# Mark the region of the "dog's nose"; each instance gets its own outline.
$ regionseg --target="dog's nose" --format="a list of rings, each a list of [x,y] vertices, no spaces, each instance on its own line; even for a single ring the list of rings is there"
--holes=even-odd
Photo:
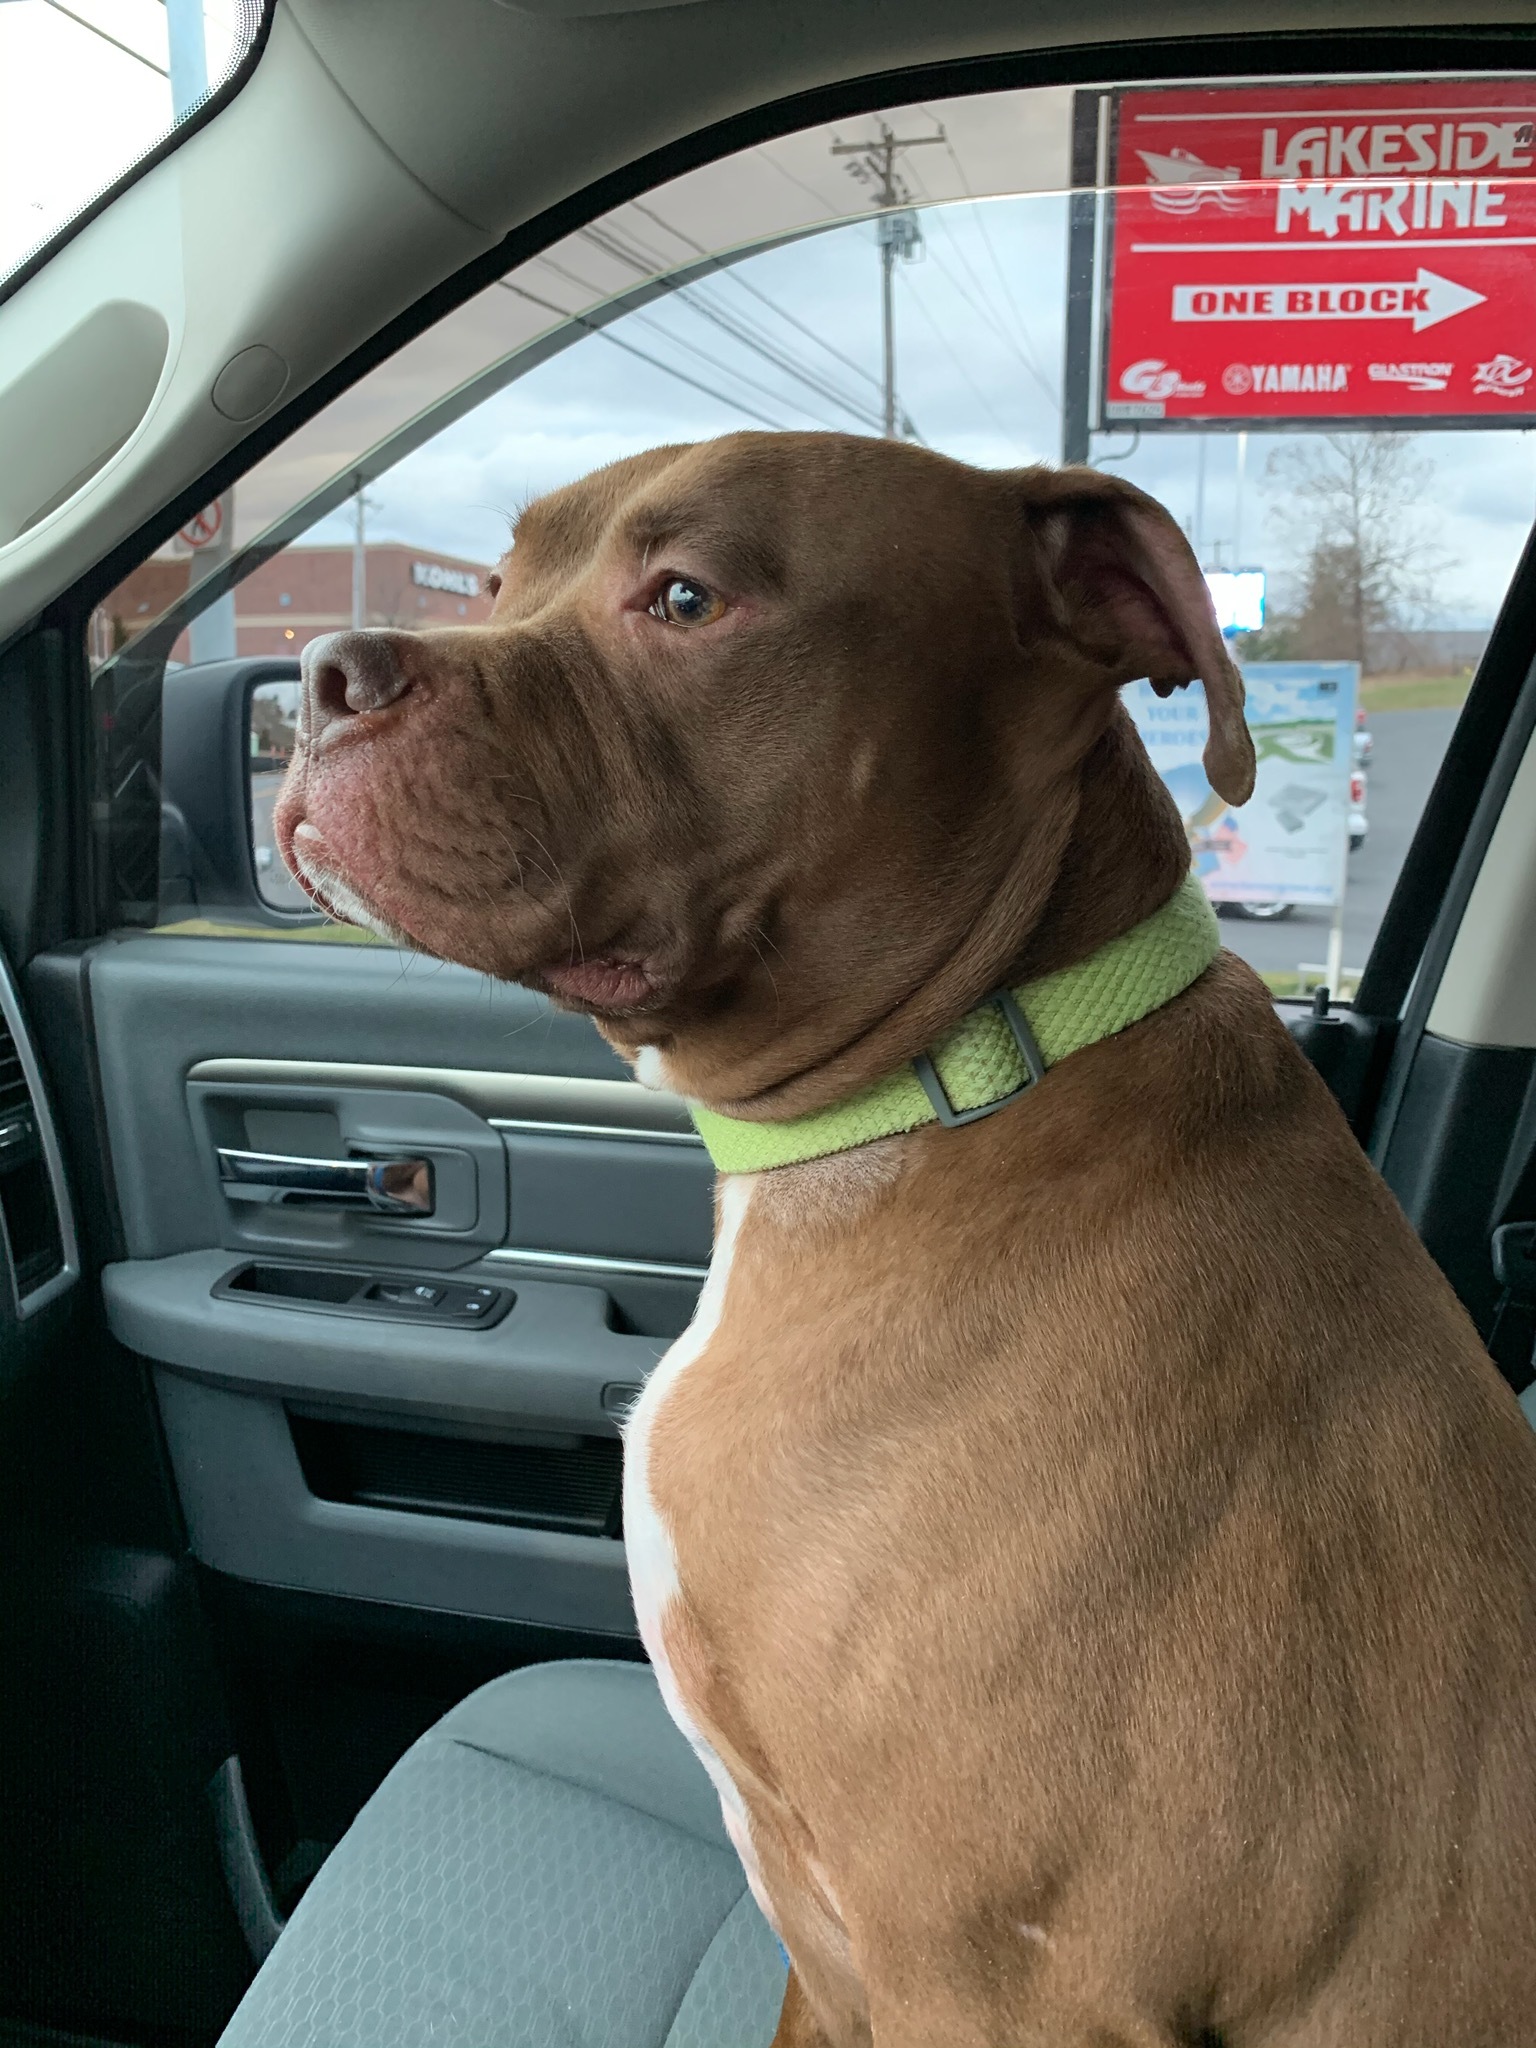
[[[409,636],[393,631],[357,630],[328,634],[306,644],[301,657],[306,732],[312,741],[330,724],[364,713],[379,710],[401,698],[410,688]]]

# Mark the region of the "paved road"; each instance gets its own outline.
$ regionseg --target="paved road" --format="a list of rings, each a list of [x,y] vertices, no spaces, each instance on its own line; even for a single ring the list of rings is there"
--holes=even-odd
[[[277,853],[273,841],[272,812],[282,781],[282,771],[253,772],[251,801],[253,841],[258,860],[258,883],[263,896],[272,906],[288,910],[304,910],[312,907],[308,898],[288,873]],[[270,855],[270,866],[261,866],[263,849]]]
[[[1373,715],[1374,755],[1368,774],[1367,807],[1369,833],[1365,844],[1349,857],[1345,918],[1344,966],[1352,973],[1363,967],[1459,713],[1453,710],[1412,710]],[[1224,918],[1222,927],[1225,944],[1260,969],[1283,970],[1326,961],[1331,912],[1297,908],[1289,919],[1267,924]]]

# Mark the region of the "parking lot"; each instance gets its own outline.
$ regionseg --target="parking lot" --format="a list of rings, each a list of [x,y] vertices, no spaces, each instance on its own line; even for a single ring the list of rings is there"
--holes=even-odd
[[[1453,708],[1375,713],[1370,720],[1375,749],[1368,773],[1368,836],[1364,845],[1349,856],[1345,917],[1344,968],[1351,983],[1366,962],[1410,842],[1459,715]],[[1229,918],[1222,925],[1225,944],[1262,971],[1283,972],[1326,961],[1332,912],[1297,907],[1288,918],[1266,924]]]
[[[268,770],[251,774],[251,811],[253,842],[258,864],[258,884],[263,897],[277,909],[308,912],[312,906],[306,894],[292,878],[276,853],[273,831],[273,809],[283,779],[281,770]]]

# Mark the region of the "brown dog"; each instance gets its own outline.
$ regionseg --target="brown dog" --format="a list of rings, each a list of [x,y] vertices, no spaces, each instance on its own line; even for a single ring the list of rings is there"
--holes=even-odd
[[[1245,965],[1224,954],[1183,994],[1065,1060],[999,1113],[721,1182],[717,1254],[696,1322],[659,1368],[629,1433],[625,1517],[639,1617],[670,1704],[711,1768],[756,1891],[793,1957],[779,2047],[1000,2048],[1216,2043],[1235,2048],[1481,2048],[1536,2039],[1536,1444],[1468,1322]],[[1164,904],[1189,865],[1183,829],[1115,695],[1129,678],[1206,683],[1214,786],[1240,802],[1253,776],[1240,693],[1191,554],[1168,515],[1123,481],[1085,471],[984,474],[911,447],[822,435],[746,435],[627,460],[538,503],[520,520],[490,624],[457,632],[342,634],[309,649],[303,745],[278,810],[284,852],[328,907],[588,1011],[646,1077],[743,1120],[789,1119],[840,1101],[918,1056],[984,997],[1083,960]]]

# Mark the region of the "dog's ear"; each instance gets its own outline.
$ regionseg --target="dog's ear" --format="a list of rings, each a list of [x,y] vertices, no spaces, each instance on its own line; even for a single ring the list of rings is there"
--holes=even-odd
[[[1085,468],[1037,469],[1015,473],[1038,576],[1028,577],[1027,604],[1045,604],[1052,628],[1069,636],[1091,660],[1106,669],[1115,687],[1144,676],[1161,696],[1198,679],[1204,684],[1210,726],[1203,762],[1212,788],[1230,804],[1243,804],[1253,792],[1256,756],[1243,714],[1244,686],[1220,633],[1208,587],[1183,532],[1162,505],[1124,479]]]

